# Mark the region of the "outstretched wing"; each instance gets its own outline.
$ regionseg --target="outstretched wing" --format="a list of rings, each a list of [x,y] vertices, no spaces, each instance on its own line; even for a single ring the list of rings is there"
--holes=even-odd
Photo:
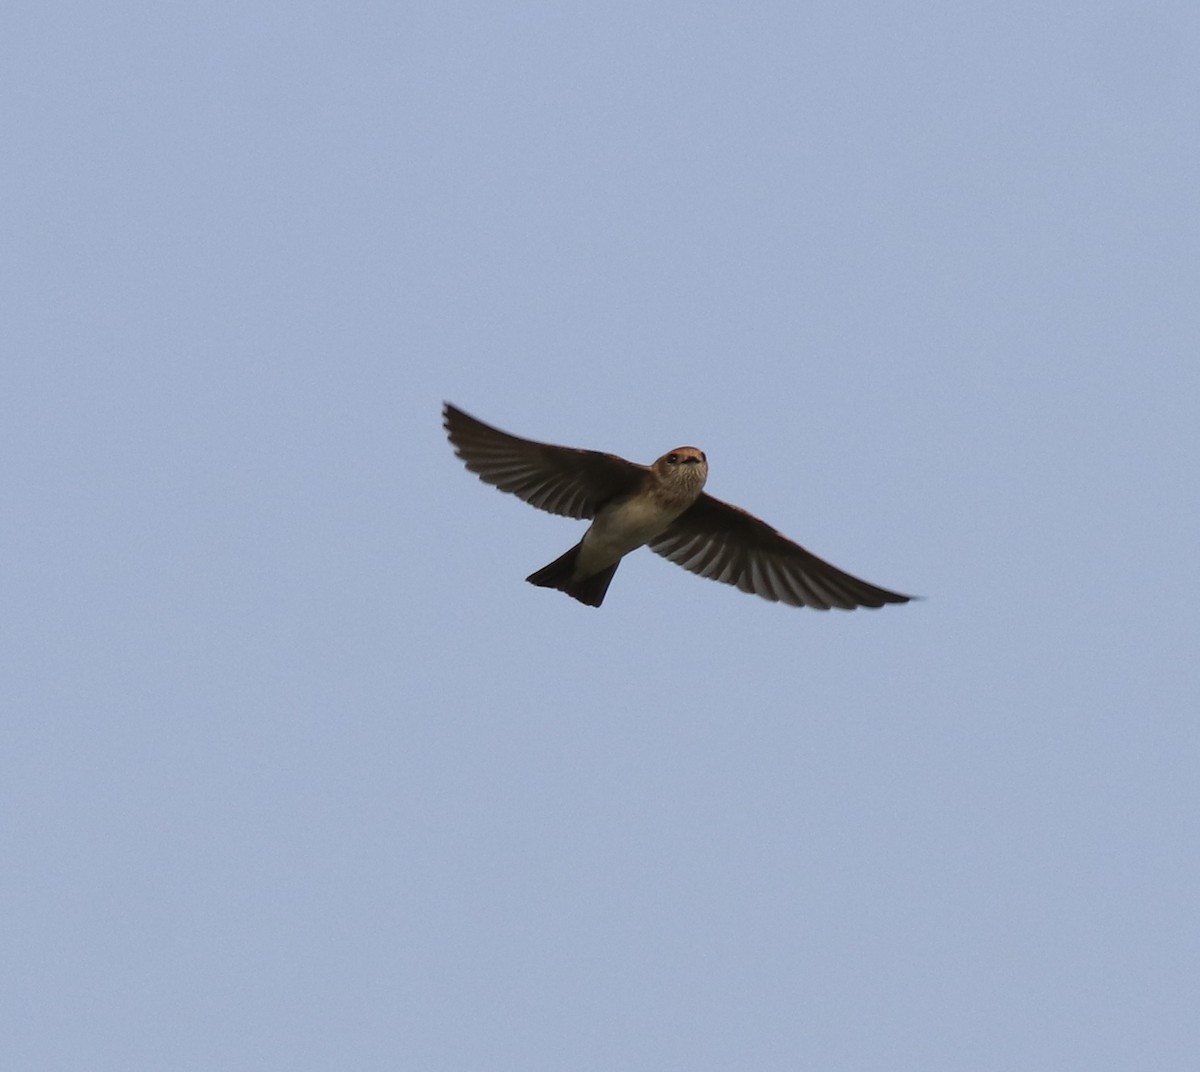
[[[912,597],[885,590],[853,576],[812,554],[746,511],[704,494],[662,534],[648,545],[652,551],[701,576],[737,586],[741,590],[773,601],[819,609],[869,607],[908,602]]]
[[[482,422],[446,402],[443,412],[444,426],[456,453],[480,479],[517,496],[533,506],[551,513],[581,519],[591,519],[602,504],[616,496],[631,492],[639,483],[647,468],[612,454],[540,443],[511,435]]]

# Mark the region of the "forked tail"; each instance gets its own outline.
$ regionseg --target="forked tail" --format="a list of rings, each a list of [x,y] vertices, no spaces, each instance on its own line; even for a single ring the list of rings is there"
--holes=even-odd
[[[538,586],[556,589],[587,605],[599,607],[602,603],[609,585],[619,565],[619,561],[593,575],[582,578],[575,578],[576,564],[581,545],[577,544],[557,559],[528,577],[527,582]]]

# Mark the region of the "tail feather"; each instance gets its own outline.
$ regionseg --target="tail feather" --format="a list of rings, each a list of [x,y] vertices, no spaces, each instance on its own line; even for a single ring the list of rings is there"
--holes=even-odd
[[[599,607],[602,603],[609,585],[619,564],[619,560],[598,573],[587,577],[575,579],[575,571],[580,545],[577,544],[557,559],[528,577],[526,581],[538,586],[556,589],[587,605]]]

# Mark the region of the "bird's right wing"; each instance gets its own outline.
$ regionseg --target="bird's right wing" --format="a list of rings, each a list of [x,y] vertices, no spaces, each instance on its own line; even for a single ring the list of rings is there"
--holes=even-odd
[[[591,519],[604,503],[637,487],[647,469],[612,454],[536,442],[511,435],[478,420],[447,402],[444,406],[444,426],[456,453],[480,479],[517,496],[533,506],[551,513],[579,519]]]

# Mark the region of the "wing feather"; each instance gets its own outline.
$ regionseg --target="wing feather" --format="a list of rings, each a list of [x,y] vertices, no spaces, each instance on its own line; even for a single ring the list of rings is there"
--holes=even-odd
[[[726,583],[769,600],[818,609],[872,607],[908,602],[912,597],[887,590],[849,574],[814,555],[756,517],[735,506],[702,493],[701,498],[649,546],[652,551],[698,575]]]
[[[612,454],[542,443],[514,436],[486,424],[446,402],[443,409],[444,426],[457,455],[482,480],[546,512],[574,518],[591,519],[604,502],[633,490],[647,469]]]

